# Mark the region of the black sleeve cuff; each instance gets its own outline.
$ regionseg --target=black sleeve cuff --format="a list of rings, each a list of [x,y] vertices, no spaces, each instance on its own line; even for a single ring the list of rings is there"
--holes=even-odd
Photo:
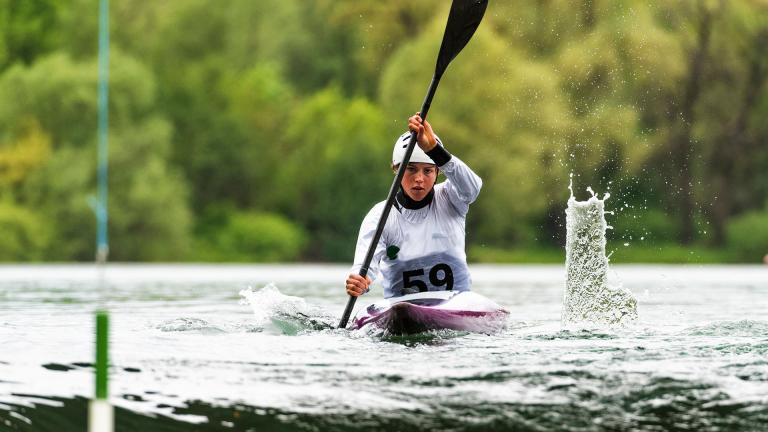
[[[427,156],[435,162],[438,167],[442,166],[450,160],[452,156],[442,145],[438,144],[431,150],[426,152]]]

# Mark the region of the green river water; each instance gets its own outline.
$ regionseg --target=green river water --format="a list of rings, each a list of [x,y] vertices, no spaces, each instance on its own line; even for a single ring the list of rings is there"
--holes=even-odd
[[[110,402],[115,406],[116,431],[397,431],[420,430],[465,431],[598,431],[631,430],[666,431],[767,431],[768,419],[768,266],[614,266],[609,275],[637,297],[638,321],[621,327],[565,328],[560,325],[566,270],[561,266],[471,266],[475,291],[495,300],[511,312],[506,329],[494,335],[441,332],[408,337],[390,337],[371,330],[352,331],[332,329],[347,302],[342,286],[347,267],[310,265],[281,266],[111,265],[106,268],[102,287],[94,266],[3,266],[0,275],[0,431],[85,431],[87,403],[94,393],[94,310],[102,301],[111,314]],[[357,302],[359,308],[381,297],[375,289]]]

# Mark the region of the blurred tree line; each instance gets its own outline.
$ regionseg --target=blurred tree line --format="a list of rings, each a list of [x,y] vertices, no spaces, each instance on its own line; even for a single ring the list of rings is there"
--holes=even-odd
[[[219,261],[351,261],[360,220],[373,204],[385,198],[392,176],[389,166],[392,141],[405,130],[406,118],[418,109],[431,77],[450,2],[444,1],[165,0],[146,2],[111,2],[110,139],[110,217],[111,259],[131,261],[188,260]],[[667,244],[725,249],[733,260],[757,261],[768,249],[768,4],[759,0],[681,0],[653,3],[636,0],[542,0],[526,2],[491,1],[484,22],[471,42],[450,67],[435,98],[429,118],[448,149],[469,163],[486,183],[467,220],[470,259],[496,261],[511,249],[555,249],[562,244],[570,172],[577,190],[611,191],[612,239],[662,251]],[[90,260],[94,257],[95,219],[87,201],[96,191],[97,0],[0,0],[0,261]]]

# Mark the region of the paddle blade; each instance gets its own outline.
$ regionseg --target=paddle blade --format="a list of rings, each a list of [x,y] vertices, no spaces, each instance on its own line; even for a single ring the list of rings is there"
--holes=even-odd
[[[437,61],[435,72],[435,76],[440,77],[446,69],[448,65],[459,53],[464,48],[475,32],[479,25],[484,15],[487,5],[487,0],[453,0]]]

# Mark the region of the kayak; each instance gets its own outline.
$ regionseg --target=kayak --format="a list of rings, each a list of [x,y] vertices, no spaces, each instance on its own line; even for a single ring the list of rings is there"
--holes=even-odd
[[[474,292],[432,291],[412,294],[386,299],[372,304],[359,312],[353,321],[352,328],[359,329],[368,325],[373,325],[395,335],[412,334],[433,330],[447,329],[483,333],[491,333],[500,330],[505,324],[508,314],[506,310],[493,301]]]

